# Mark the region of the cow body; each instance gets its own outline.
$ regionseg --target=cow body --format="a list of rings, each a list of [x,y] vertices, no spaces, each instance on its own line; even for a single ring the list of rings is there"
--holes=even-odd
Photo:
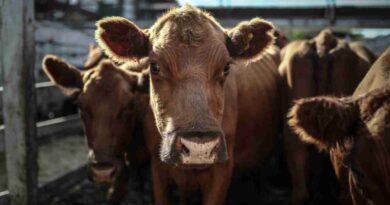
[[[154,198],[156,204],[169,204],[169,192],[175,184],[179,189],[180,200],[184,203],[189,195],[198,189],[203,193],[203,205],[220,205],[224,203],[231,176],[234,168],[259,167],[272,146],[280,124],[277,64],[271,50],[266,50],[272,43],[272,24],[258,19],[242,23],[227,32],[208,14],[189,5],[169,11],[164,15],[148,30],[141,30],[128,20],[118,17],[106,18],[97,23],[96,38],[108,55],[118,61],[125,62],[131,60],[147,59],[150,63],[150,101],[151,107],[145,119],[155,118],[153,120],[144,120],[144,133],[151,155]]]
[[[390,137],[389,133],[390,117],[390,49],[387,49],[383,55],[377,60],[351,97],[347,98],[321,97],[303,100],[298,101],[291,111],[291,117],[290,124],[304,141],[314,144],[330,153],[334,167],[342,184],[343,192],[351,195],[355,205],[372,204],[377,204],[382,205],[390,203]]]
[[[322,95],[330,95],[342,96],[352,94],[356,87],[369,69],[375,57],[370,51],[360,44],[354,44],[350,46],[347,42],[335,38],[330,30],[324,30],[311,40],[304,40],[292,42],[283,49],[281,54],[282,62],[279,67],[279,71],[283,79],[283,98],[284,116],[294,100],[307,97]],[[309,180],[307,180],[309,175],[308,170],[310,166],[308,163],[309,156],[319,155],[315,153],[309,153],[307,145],[300,141],[297,136],[291,132],[285,123],[284,133],[285,139],[285,145],[287,160],[292,178],[293,188],[293,200],[301,204],[304,200],[309,199],[309,194],[306,185]],[[326,175],[330,175],[332,171],[330,168]],[[310,163],[319,163],[318,159]],[[321,167],[327,161],[323,161]]]

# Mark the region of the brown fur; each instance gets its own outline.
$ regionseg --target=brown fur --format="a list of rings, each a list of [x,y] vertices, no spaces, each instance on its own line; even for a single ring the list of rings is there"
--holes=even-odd
[[[82,87],[82,79],[80,73],[77,68],[67,63],[58,57],[53,55],[46,55],[44,59],[43,60],[43,69],[46,74],[52,82],[54,82],[57,86],[61,88],[65,94],[71,95],[75,93],[80,91]],[[54,76],[59,76],[56,78],[52,77]]]
[[[388,87],[378,89],[361,96],[354,96],[347,99],[342,99],[327,97],[319,97],[308,99],[300,100],[292,107],[290,124],[303,141],[317,145],[320,149],[324,149],[331,152],[333,156],[333,160],[346,166],[348,170],[341,171],[340,180],[345,183],[350,183],[350,187],[343,187],[347,193],[351,193],[354,205],[366,204],[369,200],[375,204],[388,204],[390,200],[390,133],[390,87]],[[333,131],[329,132],[321,127],[328,124],[323,122],[324,116],[331,121],[329,127]]]
[[[362,46],[355,47],[350,47],[349,43],[336,38],[329,29],[325,29],[312,39],[308,40],[294,41],[290,43],[281,51],[282,55],[282,61],[279,67],[279,72],[283,79],[283,99],[284,115],[285,117],[293,101],[302,98],[324,95],[346,96],[352,94],[355,89],[361,80],[365,75],[373,62],[366,59],[372,59],[368,56],[364,57],[369,52],[361,52]],[[284,131],[286,155],[289,164],[290,174],[298,181],[293,181],[293,200],[300,204],[305,200],[309,198],[308,191],[306,187],[307,182],[309,162],[307,160],[309,156],[307,146],[293,133],[289,129],[286,122]],[[327,131],[332,132],[332,126],[338,126],[331,123]],[[327,125],[323,125],[316,123],[325,130]],[[327,120],[325,118],[320,120]],[[328,117],[334,117],[333,115]]]
[[[85,70],[87,70],[96,67],[100,61],[104,58],[105,58],[105,56],[102,50],[95,44],[90,44],[89,48],[89,52],[87,57],[84,63],[83,68]]]
[[[374,204],[378,204],[382,205],[390,203],[390,147],[390,89],[389,85],[390,69],[390,47],[375,63],[362,81],[349,101],[356,105],[354,107],[358,114],[355,118],[354,126],[349,129],[349,135],[354,139],[351,141],[342,140],[346,137],[340,134],[338,142],[348,149],[340,149],[340,146],[329,146],[328,149],[332,157],[332,161],[341,183],[342,192],[351,194],[354,205],[367,204],[369,200]],[[313,124],[308,123],[297,129],[305,129]],[[316,137],[308,134],[303,138]],[[293,111],[293,118],[298,117]],[[300,123],[292,123],[298,127]],[[331,140],[323,137],[323,141]],[[299,105],[293,109],[298,109]],[[339,99],[331,99],[337,101]],[[344,124],[342,121],[338,123]]]
[[[315,144],[322,149],[329,149],[329,147],[333,147],[342,142],[350,136],[350,129],[353,125],[355,119],[358,113],[354,109],[354,104],[344,102],[345,100],[341,99],[341,100],[330,97],[309,98],[296,101],[294,106],[291,109],[289,115],[290,118],[288,123],[300,137],[304,141],[310,143]]]
[[[149,48],[148,49],[149,44],[148,39],[146,34],[140,31],[140,30],[136,25],[124,18],[118,17],[108,17],[101,20],[96,23],[98,29],[94,35],[99,36],[95,39],[98,41],[99,45],[106,45],[111,47],[115,49],[116,54],[112,53],[110,49],[107,49],[107,47],[103,47],[103,49],[108,56],[118,62],[124,62],[148,54]],[[134,53],[128,53],[134,50],[138,51]],[[107,35],[108,32],[111,35]]]
[[[337,41],[336,37],[335,37],[330,29],[324,29],[311,41],[315,42],[317,50],[317,53],[321,56],[326,55],[332,49],[336,47],[338,42]]]
[[[228,35],[230,38],[231,43],[233,48],[230,48],[229,51],[231,56],[241,58],[245,60],[250,59],[256,59],[261,56],[254,56],[253,53],[258,55],[262,53],[261,51],[268,47],[274,43],[274,37],[271,33],[274,28],[272,24],[259,18],[255,18],[250,21],[242,22],[237,26],[229,31]],[[251,42],[262,42],[260,43],[249,43]]]
[[[358,41],[359,42],[354,42],[350,43],[350,45],[351,49],[355,51],[359,56],[367,62],[375,63],[374,62],[376,61],[377,57],[373,52],[366,47],[363,43]]]
[[[150,73],[150,101],[152,109],[145,115],[154,117],[156,123],[149,121],[145,122],[145,136],[152,158],[152,173],[154,197],[155,203],[167,205],[170,201],[168,195],[170,188],[174,185],[178,185],[180,198],[183,203],[192,192],[199,190],[203,193],[203,205],[223,205],[234,167],[239,168],[251,168],[258,167],[270,151],[279,125],[278,89],[277,64],[268,51],[261,51],[272,44],[272,24],[256,19],[249,22],[245,22],[227,32],[207,13],[188,5],[171,10],[161,17],[155,23],[148,31],[150,46],[149,55],[141,56],[149,59],[157,67]],[[221,135],[221,139],[226,141],[227,156],[220,157],[217,163],[207,165],[199,170],[193,167],[184,165],[174,159],[169,158],[176,147],[167,145],[178,139],[179,133],[194,130],[198,133],[206,133],[210,130]],[[131,59],[145,53],[131,49],[127,58]],[[98,42],[107,49],[111,48],[103,41]],[[101,28],[98,28],[97,39],[101,38]],[[225,73],[226,66],[230,66],[229,74]],[[115,47],[109,51],[115,54]],[[251,62],[240,62],[245,59]],[[264,56],[258,61],[260,55]],[[226,43],[230,41],[231,45]]]
[[[111,61],[106,59],[98,62],[96,66],[84,71],[80,71],[75,68],[64,60],[56,56],[48,55],[43,59],[43,68],[48,77],[67,94],[74,94],[77,99],[90,153],[90,177],[97,181],[106,181],[112,184],[108,194],[108,199],[113,202],[118,202],[126,192],[127,182],[126,177],[128,168],[126,164],[130,163],[136,167],[145,163],[148,157],[145,146],[139,133],[143,126],[138,125],[144,109],[148,106],[148,102],[138,88],[139,86],[138,80],[141,74],[136,73],[116,67]],[[102,165],[114,167],[113,176],[104,177],[104,179],[98,175],[94,174],[95,170],[100,170]]]

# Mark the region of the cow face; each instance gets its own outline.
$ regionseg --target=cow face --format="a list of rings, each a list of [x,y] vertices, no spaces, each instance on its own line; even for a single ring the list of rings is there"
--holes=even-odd
[[[236,60],[247,60],[255,58],[260,55],[265,48],[272,43],[272,33],[273,26],[269,23],[259,19],[254,19],[248,22],[244,22],[226,32],[210,15],[189,5],[172,10],[163,16],[147,31],[142,31],[134,24],[126,19],[118,17],[105,18],[97,23],[96,37],[100,45],[110,57],[118,61],[124,61],[148,57],[150,64],[150,91],[151,103],[158,129],[162,137],[160,153],[161,160],[168,163],[187,166],[203,166],[226,161],[228,156],[222,124],[224,109],[224,103],[225,81],[229,79],[228,75]]]
[[[43,68],[48,77],[60,88],[67,94],[77,96],[77,102],[79,106],[89,149],[89,159],[91,171],[91,177],[94,181],[101,182],[112,182],[124,173],[126,153],[131,139],[137,114],[135,108],[137,103],[136,94],[138,76],[116,67],[109,60],[104,60],[95,67],[89,70],[82,72],[58,57],[49,55],[43,61]]]
[[[321,97],[299,100],[292,109],[290,113],[291,118],[289,122],[292,127],[300,136],[302,140],[317,145],[320,149],[324,149],[333,152],[337,152],[344,164],[348,169],[349,174],[350,190],[356,204],[360,204],[360,201],[371,201],[375,204],[388,204],[390,201],[390,114],[390,87],[373,91],[363,96],[352,98],[339,98]]]

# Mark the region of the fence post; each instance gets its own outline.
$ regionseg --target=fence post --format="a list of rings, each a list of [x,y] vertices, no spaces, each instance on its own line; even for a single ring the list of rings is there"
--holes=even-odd
[[[6,161],[8,181],[8,188],[10,195],[10,201],[11,205],[37,205],[38,182],[37,147],[36,137],[35,112],[34,64],[35,57],[34,50],[34,0],[0,0],[1,6],[1,39],[0,46],[1,52],[0,61],[3,72],[3,81],[4,85],[3,100],[3,108],[5,131]]]

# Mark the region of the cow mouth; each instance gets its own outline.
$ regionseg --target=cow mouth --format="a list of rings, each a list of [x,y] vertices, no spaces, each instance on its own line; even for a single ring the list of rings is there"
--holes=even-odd
[[[115,177],[117,172],[118,171],[116,166],[114,164],[108,163],[91,163],[90,168],[91,174],[92,174],[91,178],[94,182],[103,183],[108,182],[106,183],[111,183]]]
[[[97,160],[94,154],[90,154],[88,175],[91,181],[99,183],[111,183],[123,172],[127,165],[126,164],[123,158],[115,157],[106,156],[103,161]]]
[[[181,164],[176,166],[178,166],[178,168],[185,170],[192,170],[201,171],[206,170],[212,167],[214,165],[212,164]]]

